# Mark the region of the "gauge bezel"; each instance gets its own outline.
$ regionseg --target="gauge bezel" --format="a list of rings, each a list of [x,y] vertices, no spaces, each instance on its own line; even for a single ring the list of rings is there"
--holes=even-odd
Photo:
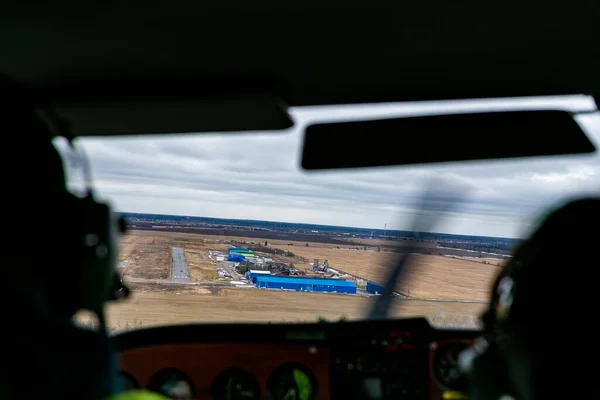
[[[187,374],[181,370],[176,368],[163,368],[156,372],[150,379],[147,386],[147,389],[154,392],[160,393],[166,396],[166,394],[161,391],[161,386],[169,379],[174,375],[180,380],[185,381],[189,385],[192,397],[192,398],[196,398],[196,389],[191,378]]]
[[[237,367],[230,367],[218,373],[212,381],[209,390],[210,395],[215,399],[220,400],[216,397],[215,393],[217,382],[221,379],[223,379],[233,374],[237,374],[242,375],[250,379],[248,381],[252,381],[255,388],[256,389],[257,399],[260,399],[262,394],[261,386],[255,375],[245,369]]]
[[[305,373],[309,379],[312,387],[312,391],[309,400],[313,400],[316,398],[318,391],[318,385],[314,375],[309,368],[302,364],[293,362],[289,362],[282,364],[278,365],[270,374],[267,380],[266,384],[266,388],[267,394],[269,399],[274,400],[273,392],[272,387],[275,383],[275,378],[276,380],[278,374],[284,373],[287,369],[298,369]]]
[[[439,369],[438,367],[441,357],[449,351],[453,351],[457,347],[461,349],[460,351],[465,350],[470,346],[470,342],[461,340],[449,340],[436,343],[435,349],[431,361],[431,375],[435,383],[441,391],[464,392],[467,390],[467,377],[463,375],[460,381],[462,385],[454,387],[445,382],[444,379],[439,376]]]

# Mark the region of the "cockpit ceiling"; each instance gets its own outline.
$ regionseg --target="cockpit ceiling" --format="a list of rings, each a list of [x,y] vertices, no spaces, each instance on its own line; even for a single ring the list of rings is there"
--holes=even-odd
[[[305,1],[291,8],[286,4],[231,2],[216,4],[190,1],[153,3],[39,4],[33,7],[25,2],[4,9],[0,18],[0,72],[32,85],[40,102],[65,103],[71,104],[102,100],[110,101],[182,99],[205,100],[215,97],[256,96],[268,95],[277,98],[283,106],[299,106],[521,96],[600,93],[600,47],[596,44],[600,33],[600,2],[586,1],[534,3],[504,2],[495,9],[478,1],[450,2],[369,2],[360,4]]]

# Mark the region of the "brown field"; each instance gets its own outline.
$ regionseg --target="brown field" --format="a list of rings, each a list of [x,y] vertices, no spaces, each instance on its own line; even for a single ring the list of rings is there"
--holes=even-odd
[[[343,316],[349,319],[362,318],[373,298],[349,295],[257,290],[253,288],[239,289],[224,286],[167,284],[162,281],[170,278],[171,260],[171,247],[183,247],[192,281],[211,281],[223,284],[224,278],[217,278],[216,269],[218,264],[208,259],[208,250],[226,250],[230,245],[225,237],[184,233],[141,231],[131,231],[122,238],[120,259],[126,262],[121,272],[134,291],[133,297],[123,304],[112,305],[109,309],[110,326],[115,330],[174,323],[213,321],[313,321],[319,316],[329,319],[338,319]],[[487,300],[490,285],[499,268],[472,260],[430,255],[415,255],[415,266],[397,289],[415,298],[451,300],[445,301],[406,300],[392,311],[392,316],[426,316],[436,325],[473,327]],[[307,259],[328,259],[331,268],[381,283],[389,263],[396,255],[383,251],[356,249],[356,244],[344,245],[309,243],[267,239],[269,246],[291,251],[297,256]],[[296,258],[282,257],[299,268],[309,269],[309,263]],[[236,237],[235,240],[262,243],[261,239]],[[469,300],[481,303],[451,302],[453,300]],[[207,258],[201,257],[200,250]]]
[[[492,265],[493,266],[502,266],[505,261],[505,260],[500,259],[496,258],[480,257],[458,256],[450,256],[450,258],[455,258],[460,260],[464,260],[474,262]]]
[[[373,299],[359,296],[242,289],[228,289],[212,290],[189,287],[173,288],[167,292],[137,291],[127,302],[110,306],[108,310],[109,327],[115,331],[168,324],[202,322],[296,322],[300,321],[313,322],[320,317],[330,320],[337,320],[343,317],[350,320],[363,318]],[[396,302],[391,314],[395,317],[426,316],[433,324],[449,327],[477,328],[477,316],[484,310],[485,304],[463,303],[447,303],[413,300]]]
[[[170,232],[160,231],[131,231],[127,233],[126,237],[156,237],[180,240],[185,239],[191,239],[193,243],[199,243],[207,246],[212,250],[226,251],[231,245],[227,243],[228,239],[240,242],[253,242],[257,244],[263,244],[266,240],[269,246],[274,246],[278,247],[282,246],[291,245],[289,250],[293,251],[293,248],[305,246],[306,242],[300,241],[273,239],[264,239],[240,236],[232,237],[228,237],[216,235],[209,235],[189,233]],[[349,241],[347,245],[343,245],[326,243],[309,243],[309,246],[323,247],[328,248],[335,248],[339,246],[341,248],[352,248],[357,246],[357,243]]]
[[[394,240],[376,239],[356,238],[352,238],[348,240],[355,245],[373,246],[390,247],[394,247],[398,245],[398,242]],[[423,247],[427,247],[436,248],[436,245],[433,243],[422,242],[418,244]]]
[[[466,260],[441,256],[415,255],[413,260],[414,266],[403,282],[399,284],[398,290],[413,297],[464,300],[486,301],[489,296],[489,289],[495,276],[500,271],[498,267]],[[310,259],[328,259],[330,267],[369,280],[380,283],[384,280],[389,266],[398,255],[387,252],[379,252],[371,250],[358,250],[311,246],[307,247],[298,247],[291,250],[294,254]]]
[[[165,279],[169,278],[170,272],[170,268],[164,268],[171,265],[171,248],[170,241],[166,238],[161,237],[143,236],[128,234],[121,239],[120,250],[121,248],[120,260],[127,260],[121,271],[123,275],[128,276],[152,279]]]

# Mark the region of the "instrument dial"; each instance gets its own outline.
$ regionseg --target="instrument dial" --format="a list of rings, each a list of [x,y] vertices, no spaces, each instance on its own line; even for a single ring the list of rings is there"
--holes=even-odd
[[[179,370],[175,369],[165,369],[156,373],[151,379],[148,385],[148,389],[152,391],[157,392],[171,399],[178,400],[190,400],[194,399],[194,388],[190,378],[186,374]]]
[[[267,383],[267,387],[269,399],[274,400],[313,400],[316,393],[315,381],[309,371],[301,365],[293,364],[285,364],[274,370]]]
[[[245,370],[236,368],[225,370],[215,378],[210,390],[211,399],[218,400],[251,400],[260,398],[260,388],[259,384],[254,376]]]
[[[466,343],[456,342],[452,343],[444,344],[437,348],[433,360],[433,376],[436,382],[441,389],[447,391],[465,392],[467,389],[467,378],[461,370],[459,366],[459,354],[469,346]]]

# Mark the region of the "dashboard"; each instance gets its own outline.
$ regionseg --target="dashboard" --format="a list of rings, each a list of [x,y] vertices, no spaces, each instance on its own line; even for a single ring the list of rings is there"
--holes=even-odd
[[[302,324],[202,324],[168,326],[136,330],[116,335],[115,340],[119,354],[121,373],[127,388],[144,388],[161,393],[173,399],[264,399],[275,400],[362,399],[449,400],[466,398],[467,381],[458,368],[458,354],[472,343],[478,335],[479,331],[441,330],[431,327],[425,318]]]

